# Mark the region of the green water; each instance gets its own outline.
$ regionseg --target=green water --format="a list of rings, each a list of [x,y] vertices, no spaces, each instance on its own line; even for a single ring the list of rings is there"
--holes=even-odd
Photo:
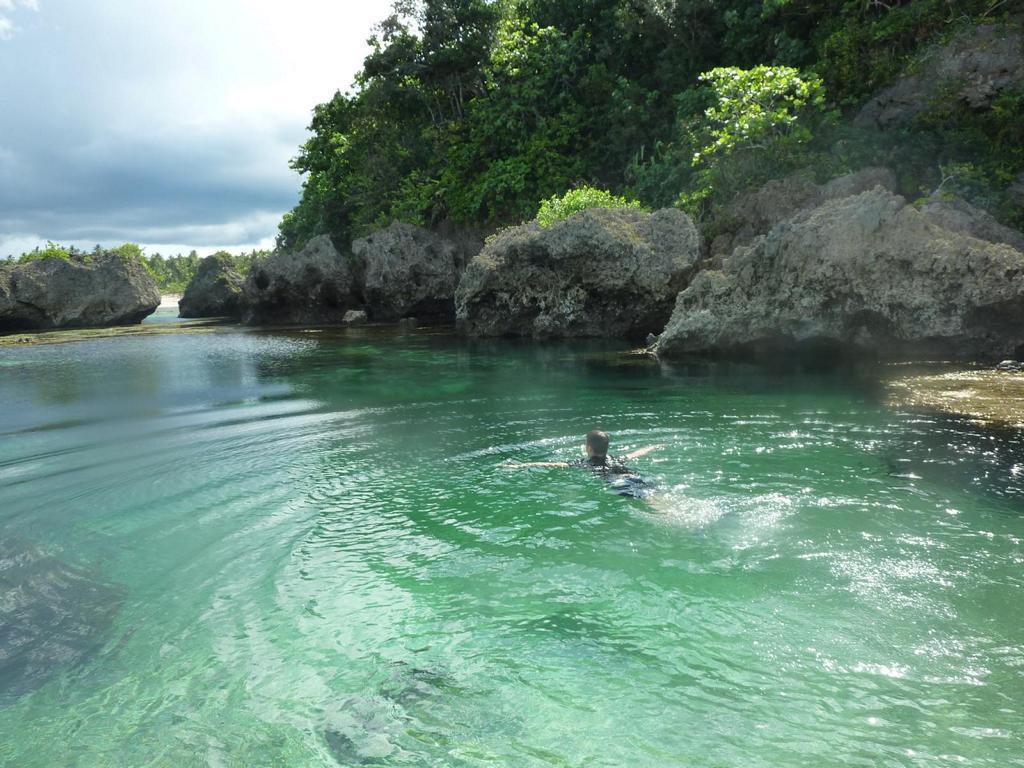
[[[330,334],[229,333],[118,339],[0,351],[0,765],[20,766],[1023,766],[1024,755],[1024,439],[936,417],[884,410],[869,383],[847,375],[774,374],[743,367],[664,367],[619,356],[615,348],[470,343],[435,335],[390,336],[368,330]],[[597,425],[612,433],[614,452],[662,442],[669,447],[635,463],[661,490],[650,503],[614,495],[599,479],[579,470],[506,470],[503,461],[575,458],[582,434]]]

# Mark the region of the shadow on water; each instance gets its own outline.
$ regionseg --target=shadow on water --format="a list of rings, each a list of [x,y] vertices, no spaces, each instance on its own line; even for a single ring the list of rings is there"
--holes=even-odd
[[[94,571],[67,563],[34,547],[15,540],[9,540],[0,545],[0,707],[8,706],[19,698],[40,688],[55,675],[85,662],[102,646],[124,597],[120,590],[106,583]]]
[[[929,483],[966,490],[975,490],[1003,500],[1024,501],[1024,431],[1015,428],[979,425],[967,419],[943,415],[924,414],[917,417],[884,456],[893,476],[921,478]]]

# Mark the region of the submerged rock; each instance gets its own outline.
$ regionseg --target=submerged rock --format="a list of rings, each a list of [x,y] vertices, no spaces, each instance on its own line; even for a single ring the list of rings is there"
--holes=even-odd
[[[196,272],[178,303],[180,317],[185,318],[220,317],[240,317],[243,309],[244,288],[245,280],[237,271],[229,256],[222,254],[214,254],[201,261]]]
[[[973,109],[988,108],[1002,91],[1024,85],[1024,41],[1019,18],[1009,24],[980,24],[972,27],[944,44],[931,47],[916,63],[913,71],[905,75],[865,104],[856,118],[858,123],[886,129],[906,123],[916,116],[930,109],[940,100],[944,102],[962,102]]]
[[[347,311],[359,306],[356,277],[350,260],[337,251],[329,237],[324,235],[313,239],[300,251],[289,253],[278,252],[255,265],[245,285],[245,299],[244,322],[251,324],[337,324],[342,322]]]
[[[703,272],[679,295],[675,310],[655,349],[659,356],[670,357],[697,352],[771,352],[780,348],[811,348],[815,345],[907,358],[940,355],[958,359],[995,358],[1016,354],[1024,343],[1024,253],[1005,243],[985,241],[970,233],[988,232],[986,215],[959,208],[957,213],[968,218],[951,229],[941,225],[942,217],[918,209],[885,190],[877,189],[852,197],[831,201],[781,224],[749,246],[737,248],[721,269]]]
[[[533,222],[510,228],[492,237],[466,269],[456,295],[458,325],[467,333],[479,336],[588,337],[638,337],[660,329],[671,312],[674,297],[687,283],[701,260],[700,237],[690,218],[680,211],[671,208],[650,214],[636,210],[591,208],[545,230]]]
[[[362,292],[370,316],[377,321],[395,320],[412,315],[430,320],[453,320],[455,316],[455,293],[460,276],[470,256],[479,251],[480,243],[474,244],[472,238],[449,238],[410,224],[395,222],[386,228],[353,242],[352,251],[362,271]]]
[[[31,547],[18,547],[8,540],[0,548],[0,706],[8,704],[23,695],[37,689],[58,672],[82,662],[101,647],[120,607],[122,597],[119,591],[103,582],[87,570],[73,566]]]
[[[0,266],[0,332],[83,327],[99,327],[136,324],[155,311],[162,297],[156,283],[138,260],[111,253],[101,253],[87,256],[75,256],[68,260],[56,259],[42,259],[22,264]]]

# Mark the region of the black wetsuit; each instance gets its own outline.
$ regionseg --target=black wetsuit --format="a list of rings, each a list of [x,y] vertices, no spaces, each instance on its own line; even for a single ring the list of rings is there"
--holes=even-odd
[[[617,494],[638,498],[644,498],[654,493],[654,486],[641,476],[627,466],[622,459],[610,455],[605,457],[594,457],[570,462],[570,466],[588,469],[602,477]]]

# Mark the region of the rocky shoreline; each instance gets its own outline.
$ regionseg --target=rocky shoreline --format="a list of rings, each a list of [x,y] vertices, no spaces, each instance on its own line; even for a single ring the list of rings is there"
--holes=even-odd
[[[712,358],[828,367],[842,361],[954,361],[960,369],[894,377],[889,384],[892,403],[928,407],[1006,423],[1019,423],[1020,373],[993,371],[998,360],[1024,358],[1024,235],[949,190],[970,196],[1011,222],[1022,219],[983,191],[953,184],[943,192],[955,169],[923,200],[924,186],[908,179],[902,153],[911,151],[901,131],[942,102],[948,109],[987,114],[1024,85],[1019,16],[1010,24],[971,24],[935,44],[843,120],[878,139],[887,134],[891,151],[852,161],[840,142],[830,144],[836,168],[868,166],[830,179],[818,168],[806,167],[755,185],[752,180],[705,210],[699,224],[679,209],[589,208],[563,219],[537,219],[492,232],[443,222],[430,229],[398,221],[350,242],[357,228],[317,226],[306,235],[320,234],[254,262],[248,275],[225,253],[205,258],[178,303],[179,316],[200,322],[138,325],[162,302],[153,278],[141,261],[116,252],[74,253],[22,263],[0,262],[0,346],[124,335],[206,331],[227,321],[246,327],[301,329],[385,324],[451,329],[469,337],[523,337],[535,339],[617,338],[644,342],[643,355],[664,361]],[[1010,205],[1024,205],[1024,175],[1017,166],[1003,173]]]
[[[588,209],[544,229],[534,221],[500,231],[485,240],[467,233],[445,235],[398,222],[340,251],[328,236],[317,237],[296,252],[278,252],[257,263],[247,277],[238,274],[228,257],[207,257],[179,302],[181,318],[229,318],[251,326],[317,326],[401,322],[451,326],[470,336],[524,336],[539,339],[596,337],[647,340],[649,351],[662,360],[696,356],[771,359],[784,355],[829,359],[855,357],[914,361],[937,359],[987,364],[1024,355],[1024,237],[964,200],[936,198],[912,204],[892,191],[893,173],[873,167],[817,185],[796,176],[771,182],[739,199],[731,219],[734,229],[708,243],[690,217],[678,210]],[[13,331],[138,324],[160,304],[159,292],[141,265],[112,253],[75,261],[47,260],[0,268],[0,330]]]
[[[735,230],[707,243],[692,220],[679,210],[588,209],[546,229],[531,222],[497,232],[480,245],[397,223],[355,244],[348,255],[323,235],[296,252],[273,254],[243,280],[226,261],[207,260],[181,304],[211,306],[210,314],[232,316],[249,325],[342,325],[354,322],[393,322],[414,318],[425,324],[452,324],[468,336],[523,336],[541,339],[585,337],[647,339],[651,353],[662,359],[702,356],[773,360],[782,355],[822,358],[872,357],[882,360],[949,360],[989,363],[1024,353],[1024,237],[964,200],[936,198],[912,204],[892,190],[894,174],[874,167],[817,185],[795,177],[772,182],[747,195],[733,218]]]

